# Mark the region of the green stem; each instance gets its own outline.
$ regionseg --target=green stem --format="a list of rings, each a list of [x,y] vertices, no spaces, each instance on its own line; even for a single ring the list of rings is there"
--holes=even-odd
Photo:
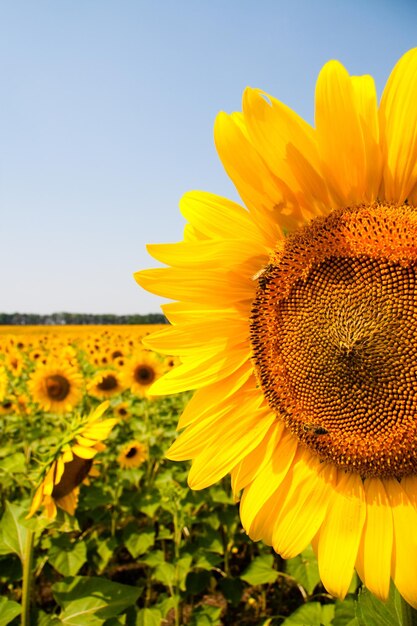
[[[30,597],[31,593],[32,571],[33,556],[34,536],[34,531],[28,529],[26,543],[23,558],[23,564],[22,562],[23,570],[22,593],[22,603],[21,626],[30,626]]]

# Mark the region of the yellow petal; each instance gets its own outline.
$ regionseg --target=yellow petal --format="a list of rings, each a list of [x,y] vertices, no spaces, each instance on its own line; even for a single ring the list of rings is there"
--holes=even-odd
[[[273,528],[272,543],[274,550],[284,558],[293,558],[303,550],[311,541],[322,524],[329,505],[329,496],[330,488],[334,486],[336,474],[335,468],[330,464],[324,464],[304,450],[302,456],[285,478],[279,488],[279,497],[281,501]]]
[[[318,560],[320,576],[326,589],[333,595],[341,599],[345,597],[352,579],[353,571],[366,514],[365,496],[361,479],[359,475],[342,473],[329,499],[329,507],[323,524],[319,532],[318,545]]]
[[[255,294],[256,284],[252,281],[250,271],[247,277],[247,281],[242,281],[241,275],[236,272],[225,273],[219,270],[204,270],[204,278],[202,282],[200,272],[191,272],[182,268],[155,268],[157,269],[144,270],[134,274],[135,280],[144,288],[152,293],[171,299],[188,301],[203,304],[207,302],[214,302],[217,306],[228,305],[247,300],[249,309],[250,303]]]
[[[391,506],[384,487],[384,481],[377,478],[365,479],[364,484],[367,514],[358,555],[358,571],[366,587],[381,600],[384,601],[388,598],[390,582],[393,538],[393,524]]]
[[[282,216],[282,220],[276,218],[286,202],[279,182],[268,169],[263,159],[250,142],[247,135],[242,129],[239,116],[231,115],[221,112],[217,117],[215,122],[214,135],[217,150],[224,167],[256,222],[262,230],[265,239],[272,247],[275,240],[283,236],[282,227],[295,227],[298,219],[290,212]]]
[[[251,141],[273,174],[285,183],[286,187],[293,192],[297,202],[298,212],[297,221],[301,222],[323,213],[324,209],[329,207],[329,200],[327,188],[320,171],[320,162],[313,128],[292,110],[281,102],[259,90],[247,88],[244,93],[243,102],[243,112]]]
[[[353,202],[362,202],[367,196],[369,179],[374,178],[372,170],[374,164],[367,162],[368,148],[365,141],[369,138],[368,133],[364,135],[358,107],[361,102],[357,92],[358,83],[354,87],[350,76],[343,66],[337,61],[330,61],[322,69],[319,75],[316,87],[316,124],[318,145],[323,164],[323,171],[332,194],[338,206],[345,206]],[[362,86],[369,87],[369,82],[364,82]],[[361,111],[363,115],[364,107],[361,103]]]
[[[153,384],[150,391],[152,395],[163,395],[170,394],[192,389],[197,389],[203,386],[218,382],[231,374],[241,367],[249,358],[248,347],[245,343],[240,349],[236,345],[230,353],[226,350],[213,356],[208,356],[203,355],[200,359],[194,357],[188,360],[183,359],[183,363],[172,370]]]
[[[196,391],[191,399],[187,404],[182,414],[179,419],[177,430],[180,430],[201,419],[203,419],[209,415],[214,415],[220,406],[225,405],[226,400],[243,388],[256,388],[256,383],[251,362],[248,359],[238,368],[229,375],[222,379],[204,387]]]
[[[380,114],[381,145],[384,159],[383,183],[385,200],[397,202],[404,202],[409,196],[413,188],[417,183],[417,47],[404,54],[394,68],[388,80],[381,99]]]
[[[293,461],[297,448],[297,440],[291,433],[286,432],[280,440],[270,460],[244,491],[242,497],[240,507],[240,513],[242,524],[248,534],[254,539],[261,538],[252,526],[255,518],[279,486],[287,473]]]
[[[407,602],[415,608],[417,608],[417,539],[416,535],[417,521],[417,513],[400,483],[394,479],[383,481],[389,498],[392,510],[394,529],[393,554],[392,561],[392,578],[398,590]]]
[[[223,477],[245,456],[253,450],[264,438],[271,424],[277,418],[269,409],[257,410],[252,410],[248,407],[248,415],[242,415],[239,419],[227,420],[226,428],[220,429],[215,442],[207,446],[195,459],[189,472],[188,483],[192,489],[202,489],[214,483]],[[222,445],[217,445],[220,440]]]
[[[76,444],[72,446],[72,450],[75,455],[81,458],[86,459],[90,459],[94,457],[96,455],[97,451],[93,448],[89,447],[86,447],[79,445]]]
[[[255,479],[255,478],[270,461],[273,454],[284,432],[284,425],[282,421],[274,420],[270,427],[268,432],[262,441],[235,466],[231,473],[232,479],[232,488],[236,498],[239,492]]]
[[[247,210],[236,203],[211,193],[194,191],[184,195],[180,202],[180,209],[183,217],[208,238],[213,239],[240,239],[253,241],[255,245],[265,243],[258,226],[251,217]]]
[[[244,433],[244,429],[239,427],[239,423],[246,423],[248,429],[256,420],[253,414],[258,411],[262,398],[255,388],[248,390],[240,390],[239,401],[234,400],[214,408],[203,418],[196,421],[181,434],[166,453],[167,457],[172,460],[183,460],[193,458],[212,442],[217,442],[233,432],[235,437],[239,437],[240,433]]]
[[[230,318],[207,320],[203,325],[200,321],[168,327],[154,333],[146,338],[143,343],[148,347],[162,354],[176,355],[191,354],[197,351],[201,355],[201,351],[208,352],[217,352],[233,345],[241,343],[248,336],[248,321],[241,321],[236,315]]]

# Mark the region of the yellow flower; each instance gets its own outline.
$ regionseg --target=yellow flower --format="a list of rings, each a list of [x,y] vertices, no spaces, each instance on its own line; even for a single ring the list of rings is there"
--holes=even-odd
[[[82,389],[83,379],[79,369],[65,361],[49,360],[44,364],[40,364],[31,376],[28,385],[34,401],[38,403],[40,407],[46,411],[62,414],[62,413],[69,412],[78,404],[82,397]]]
[[[136,468],[143,464],[143,463],[147,458],[148,455],[146,446],[139,442],[135,440],[126,444],[118,457],[118,461],[121,468]]]
[[[87,385],[87,390],[89,394],[98,398],[103,399],[119,394],[123,391],[123,386],[121,383],[119,372],[109,369],[98,371]]]
[[[109,402],[104,402],[93,411],[90,416],[80,422],[73,428],[68,437],[64,437],[62,443],[55,452],[52,460],[46,466],[39,486],[34,496],[28,517],[32,516],[40,507],[44,507],[46,517],[51,519],[55,518],[58,506],[73,516],[77,505],[80,484],[92,473],[93,460],[97,453],[103,450],[106,446],[101,442],[108,437],[113,427],[119,420],[115,418],[101,419],[104,412],[109,406]]]
[[[162,373],[161,363],[155,355],[149,352],[143,351],[132,356],[128,362],[124,364],[122,371],[122,380],[125,387],[130,389],[132,393],[144,397],[148,396],[151,385],[159,378]]]
[[[204,488],[230,472],[236,497],[242,492],[240,510],[243,526],[254,540],[263,539],[285,558],[292,558],[312,542],[317,554],[321,578],[329,593],[344,598],[355,567],[366,586],[383,601],[387,596],[391,577],[404,599],[417,608],[417,416],[417,299],[417,48],[404,55],[393,70],[379,104],[371,76],[352,76],[335,60],[326,64],[317,79],[315,129],[279,101],[257,89],[245,90],[242,113],[219,114],[215,128],[216,149],[247,208],[208,193],[188,193],[180,205],[187,222],[182,243],[149,246],[150,254],[170,267],[138,272],[137,281],[152,292],[178,301],[162,307],[172,326],[144,340],[146,346],[162,353],[181,357],[181,364],[152,386],[153,395],[197,389],[178,424],[185,429],[167,454],[172,459],[194,459],[188,481],[192,488]]]
[[[6,396],[8,388],[8,378],[6,369],[2,366],[0,366],[0,403],[1,401],[2,403]]]

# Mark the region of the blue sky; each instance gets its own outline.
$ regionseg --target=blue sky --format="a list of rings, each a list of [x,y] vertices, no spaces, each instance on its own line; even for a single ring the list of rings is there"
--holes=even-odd
[[[352,74],[373,74],[379,94],[396,60],[408,49],[417,45],[417,2],[413,0],[287,0],[163,0],[159,2],[136,0],[1,0],[0,5],[0,207],[1,226],[0,269],[1,284],[0,311],[50,313],[59,311],[121,314],[158,312],[162,300],[141,290],[132,277],[134,271],[155,265],[145,250],[146,243],[176,241],[182,238],[183,223],[177,203],[185,191],[198,188],[234,199],[238,198],[215,152],[212,128],[217,111],[240,110],[242,92],[247,85],[263,88],[313,123],[315,81],[322,65],[331,58],[339,59]]]

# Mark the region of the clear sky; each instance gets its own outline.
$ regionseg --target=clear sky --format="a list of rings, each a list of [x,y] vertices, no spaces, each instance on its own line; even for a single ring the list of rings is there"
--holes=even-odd
[[[408,49],[417,45],[417,0],[407,0],[65,0],[0,0],[0,312],[54,313],[59,311],[114,314],[158,312],[162,300],[143,291],[133,280],[133,271],[156,265],[145,251],[145,243],[176,241],[182,238],[183,223],[177,203],[185,191],[198,188],[236,199],[236,194],[221,165],[213,144],[213,122],[218,111],[241,110],[241,94],[246,85],[263,88],[313,123],[315,81],[322,65],[332,57],[341,61],[351,74],[373,74],[380,94],[394,62]]]

